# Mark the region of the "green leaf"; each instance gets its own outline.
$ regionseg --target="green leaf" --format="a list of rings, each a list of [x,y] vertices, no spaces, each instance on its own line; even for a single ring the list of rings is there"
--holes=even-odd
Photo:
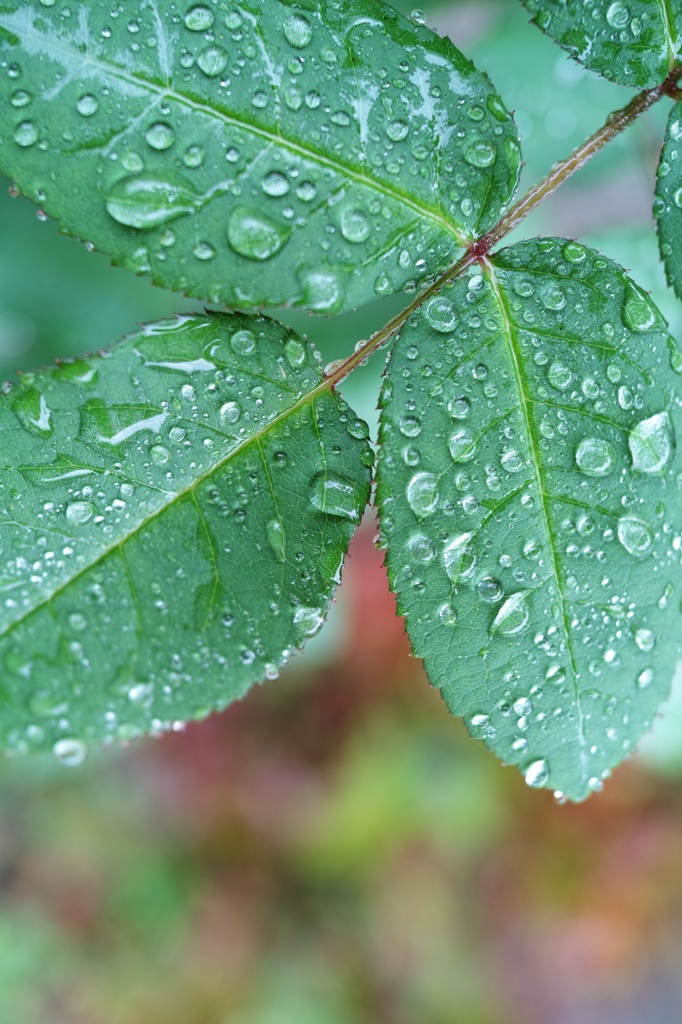
[[[583,799],[636,744],[668,692],[679,648],[680,478],[682,460],[674,445],[680,427],[679,378],[670,366],[674,344],[657,309],[617,265],[574,242],[550,239],[513,245],[429,301],[405,327],[393,353],[383,393],[378,502],[390,576],[415,651],[453,712],[504,761],[519,765],[530,785],[551,787],[576,800]]]
[[[150,274],[160,285],[237,307],[294,305],[331,314],[397,290],[450,265],[462,245],[491,226],[514,193],[521,154],[513,121],[488,81],[452,45],[376,0],[357,0],[339,5],[313,0],[295,6],[275,0],[253,0],[239,11],[223,0],[211,5],[143,0],[133,13],[112,17],[107,5],[0,1],[0,61],[11,70],[4,74],[0,107],[0,169],[70,233],[84,238],[134,272]]]
[[[588,4],[580,0],[520,0],[533,16],[533,21],[583,65],[617,83],[639,88],[652,87],[662,83],[677,64],[682,44],[682,4],[677,0],[604,0]]]
[[[12,750],[52,748],[67,760],[80,758],[88,742],[169,728],[174,721],[200,717],[242,696],[256,680],[275,677],[292,652],[321,627],[352,534],[368,498],[371,455],[365,440],[367,429],[323,383],[315,357],[298,337],[273,321],[236,314],[186,317],[149,326],[109,351],[22,377],[0,400],[4,463],[0,469],[2,546],[0,624],[1,703],[0,744]]]
[[[678,297],[682,298],[682,169],[680,158],[682,154],[682,106],[677,103],[670,112],[663,149],[658,167],[654,211],[657,221],[660,251],[665,268],[668,282],[675,291]]]

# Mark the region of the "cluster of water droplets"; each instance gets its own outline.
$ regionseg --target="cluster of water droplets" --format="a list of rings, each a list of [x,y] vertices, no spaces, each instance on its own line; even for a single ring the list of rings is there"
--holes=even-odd
[[[367,428],[340,400],[326,394],[289,412],[321,379],[316,359],[302,340],[271,320],[232,315],[182,318],[150,326],[108,352],[29,375],[3,396],[1,415],[18,464],[0,481],[5,519],[0,653],[13,706],[8,746],[17,751],[54,744],[55,755],[66,764],[78,764],[91,740],[128,739],[150,729],[158,731],[224,706],[261,678],[274,678],[289,656],[322,626],[332,590],[339,581],[343,556],[367,496],[371,452],[366,444]]]

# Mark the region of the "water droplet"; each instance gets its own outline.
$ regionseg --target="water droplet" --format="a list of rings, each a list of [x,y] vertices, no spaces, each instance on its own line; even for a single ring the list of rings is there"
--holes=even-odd
[[[467,580],[473,573],[476,563],[476,555],[471,546],[473,532],[466,532],[455,538],[447,544],[443,550],[443,559],[446,572],[450,580],[455,584],[461,579]]]
[[[573,380],[573,373],[569,367],[557,360],[551,363],[548,372],[548,378],[551,385],[559,390],[565,390],[569,387]]]
[[[653,326],[657,319],[657,313],[646,294],[637,286],[631,282],[627,282],[623,311],[623,318],[627,327],[636,332],[645,332]]]
[[[501,459],[501,465],[508,473],[516,473],[521,471],[524,466],[524,461],[519,452],[514,449],[510,449],[504,453]]]
[[[283,523],[280,519],[272,519],[267,524],[266,531],[268,542],[277,560],[281,562],[285,562],[285,535]]]
[[[217,77],[225,70],[228,60],[227,54],[219,47],[211,46],[204,50],[197,59],[197,63],[202,72],[209,78]]]
[[[636,630],[634,635],[636,643],[639,649],[645,652],[651,651],[655,645],[655,637],[652,631],[647,629],[642,628]]]
[[[652,683],[654,676],[653,670],[651,668],[647,668],[640,673],[637,677],[637,686],[639,689],[643,689],[647,687]]]
[[[618,538],[630,555],[639,558],[646,557],[652,549],[654,538],[654,533],[651,527],[641,519],[631,516],[626,516],[619,520],[617,528]]]
[[[66,509],[66,517],[69,522],[76,525],[80,525],[89,521],[95,513],[95,509],[92,503],[88,501],[77,501],[69,504]]]
[[[288,178],[280,172],[272,171],[263,178],[262,188],[264,192],[271,197],[279,197],[287,194],[290,189],[290,184]]]
[[[606,15],[607,22],[614,28],[621,29],[625,27],[628,23],[630,18],[630,14],[629,10],[625,4],[618,0],[609,6]]]
[[[284,349],[285,355],[290,366],[295,369],[305,364],[306,358],[306,352],[304,344],[295,337],[289,337],[284,344]]]
[[[193,249],[193,253],[196,258],[205,261],[212,259],[216,253],[215,249],[208,242],[202,241],[197,244]]]
[[[228,223],[227,234],[228,241],[233,250],[240,255],[255,261],[264,261],[276,254],[284,245],[286,238],[284,231],[273,222],[262,214],[242,206],[238,206],[233,212]]]
[[[527,625],[530,617],[530,613],[527,602],[527,591],[519,591],[508,598],[500,608],[491,626],[491,634],[498,634],[504,636],[512,636],[521,632]]]
[[[414,475],[408,483],[406,493],[407,501],[415,515],[420,519],[428,516],[434,512],[438,502],[438,479],[434,474],[427,472],[421,472]]]
[[[293,618],[294,625],[298,626],[303,636],[310,637],[315,635],[320,629],[324,623],[324,617],[321,608],[305,607],[299,607],[296,611]]]
[[[584,247],[575,242],[568,242],[563,249],[563,256],[567,261],[575,264],[583,262],[586,258],[587,253]]]
[[[173,129],[168,124],[161,122],[156,122],[146,131],[145,137],[149,145],[154,149],[158,151],[163,151],[169,148],[173,144],[175,137]]]
[[[524,777],[527,785],[533,788],[541,788],[546,785],[549,779],[549,768],[547,762],[543,759],[533,761],[525,768]]]
[[[345,478],[328,475],[327,473],[318,473],[311,480],[309,493],[311,502],[314,507],[328,515],[355,521],[360,517],[356,504],[356,494],[354,484]]]
[[[184,24],[188,30],[198,32],[205,32],[211,28],[215,19],[214,13],[208,8],[202,5],[197,5],[190,8],[187,12],[184,18]]]
[[[313,31],[312,27],[306,18],[302,15],[298,13],[292,13],[285,21],[283,27],[284,35],[291,46],[298,49],[302,49],[309,45],[313,35]]]
[[[451,456],[454,462],[458,463],[470,461],[475,456],[477,444],[476,441],[470,432],[465,430],[459,430],[450,437],[448,444]]]
[[[182,215],[193,212],[197,197],[180,178],[171,178],[166,172],[162,175],[149,174],[121,179],[115,183],[105,195],[105,205],[110,216],[120,224],[144,230],[156,227]]]
[[[310,181],[303,181],[296,187],[296,196],[304,202],[311,202],[315,197],[317,193],[316,186]]]
[[[662,470],[670,460],[673,452],[674,444],[673,428],[668,412],[662,412],[640,422],[630,431],[628,439],[632,460],[633,469],[642,473],[656,473]]]
[[[340,216],[340,226],[343,237],[348,241],[354,243],[360,243],[366,240],[370,233],[371,228],[370,223],[365,213],[359,209],[345,209]]]
[[[54,756],[64,765],[70,767],[75,767],[83,763],[87,753],[86,748],[82,741],[72,738],[64,738],[59,740],[54,744],[53,749]]]
[[[233,423],[237,422],[241,413],[240,407],[237,402],[231,401],[223,405],[220,410],[220,415],[221,421],[225,424]]]
[[[77,112],[83,116],[89,117],[95,114],[99,108],[99,104],[95,96],[91,94],[85,94],[80,97],[77,103]]]
[[[189,168],[193,169],[201,166],[205,158],[205,150],[200,146],[195,144],[188,147],[183,156],[183,163]]]
[[[439,333],[451,333],[455,328],[457,317],[452,302],[443,296],[436,296],[429,301],[424,308],[424,315],[431,328]]]
[[[603,476],[608,474],[613,468],[615,457],[614,449],[610,443],[602,439],[589,437],[583,439],[577,449],[575,458],[578,468],[587,475],[596,476]]]
[[[256,343],[255,335],[249,329],[242,329],[237,331],[231,336],[230,345],[233,351],[239,355],[250,355],[255,351]]]
[[[420,26],[426,24],[426,17],[424,11],[420,9],[413,9],[410,14],[410,19],[416,24]]]
[[[481,599],[489,603],[497,603],[504,596],[504,589],[500,580],[493,577],[485,577],[477,583],[477,591]]]
[[[397,119],[389,123],[386,130],[386,134],[391,141],[396,142],[403,140],[407,136],[409,129],[408,125],[405,121]]]
[[[474,141],[467,148],[464,154],[465,160],[470,164],[478,168],[485,168],[490,166],[496,161],[496,149],[494,143],[482,138]]]
[[[158,444],[152,446],[150,450],[151,461],[158,465],[164,465],[171,459],[171,452],[163,445]]]
[[[13,138],[16,143],[23,148],[31,147],[38,139],[38,128],[30,121],[24,121],[17,125],[14,131]]]
[[[10,98],[10,103],[16,108],[21,108],[30,104],[33,98],[31,94],[25,90],[21,89],[13,92]]]
[[[47,404],[46,397],[35,389],[31,389],[19,394],[12,403],[12,409],[25,429],[38,436],[50,435],[53,429],[52,422],[52,413]]]

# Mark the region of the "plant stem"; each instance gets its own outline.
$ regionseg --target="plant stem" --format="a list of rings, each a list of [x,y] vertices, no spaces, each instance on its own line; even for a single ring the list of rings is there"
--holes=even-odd
[[[677,84],[682,74],[682,67],[676,67],[661,85],[641,92],[625,107],[610,114],[603,126],[589,138],[565,160],[555,164],[546,177],[536,185],[514,206],[507,212],[493,229],[471,244],[463,256],[413,300],[409,305],[369,339],[358,346],[351,356],[334,364],[331,371],[313,393],[333,388],[380,346],[389,340],[418,308],[445,285],[462,274],[475,263],[485,260],[495,245],[514,229],[536,208],[588,161],[664,96],[678,100],[681,94]]]

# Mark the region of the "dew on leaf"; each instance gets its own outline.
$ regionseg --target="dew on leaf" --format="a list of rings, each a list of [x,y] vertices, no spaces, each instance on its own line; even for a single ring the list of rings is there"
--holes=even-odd
[[[89,521],[95,513],[95,509],[92,503],[88,501],[76,501],[67,505],[66,510],[66,517],[69,522],[76,525],[81,525]]]
[[[208,7],[201,5],[195,5],[189,9],[185,15],[184,20],[185,27],[191,31],[198,32],[207,32],[212,26],[215,19],[215,15]]]
[[[310,499],[313,506],[328,515],[355,521],[360,517],[356,505],[356,492],[354,484],[345,478],[322,472],[315,475],[310,482],[309,489]]]
[[[577,466],[584,474],[592,476],[604,476],[610,473],[614,466],[615,454],[612,444],[604,440],[592,437],[587,437],[582,440],[578,446],[575,457]]]
[[[167,124],[163,122],[156,122],[147,129],[145,136],[147,143],[154,149],[158,151],[163,151],[169,148],[173,144],[175,137],[173,129]]]
[[[220,48],[212,45],[200,53],[197,59],[197,63],[202,72],[209,78],[217,77],[224,71],[227,66],[228,60],[227,54]]]
[[[527,602],[527,591],[520,591],[511,595],[500,608],[491,626],[491,635],[513,636],[519,633],[527,626],[530,616],[530,612]]]
[[[254,261],[265,261],[279,252],[286,240],[285,231],[264,215],[259,212],[243,206],[238,206],[233,211],[228,223],[227,238],[232,249],[238,254]]]
[[[59,740],[54,744],[53,749],[54,756],[64,765],[68,767],[75,767],[83,763],[87,752],[85,745],[82,741],[74,738],[64,738]]]
[[[154,228],[180,216],[193,212],[197,199],[195,195],[182,179],[172,177],[168,171],[161,174],[147,174],[120,179],[105,192],[105,206],[110,216],[121,225],[145,230]]]
[[[424,308],[424,315],[427,322],[432,329],[439,333],[447,334],[453,331],[457,321],[457,317],[452,302],[446,298],[441,296],[436,296],[427,302]]]
[[[475,439],[469,431],[465,430],[459,430],[452,434],[448,442],[451,457],[454,462],[459,463],[470,461],[475,456],[477,445]]]
[[[524,769],[524,777],[527,785],[533,788],[541,788],[546,785],[549,779],[549,768],[547,763],[543,758],[532,762]]]
[[[623,318],[627,327],[636,332],[646,332],[655,324],[657,316],[656,311],[645,292],[631,282],[627,281],[623,310]]]
[[[370,223],[366,215],[362,210],[356,209],[345,209],[340,216],[340,226],[343,237],[348,241],[354,243],[360,243],[366,240],[369,236],[371,228]]]
[[[240,419],[241,411],[239,404],[233,401],[225,402],[220,409],[220,419],[225,424],[231,424],[236,422]]]
[[[471,544],[473,537],[473,532],[465,532],[448,542],[443,550],[443,560],[446,572],[450,580],[456,584],[459,579],[468,579],[473,573],[477,560]]]
[[[30,121],[25,121],[18,124],[14,131],[13,137],[15,142],[22,148],[28,148],[37,142],[39,134],[36,125]]]
[[[271,197],[279,197],[287,194],[290,189],[290,184],[288,178],[280,172],[276,171],[272,171],[263,178],[262,188],[264,192]]]
[[[78,113],[85,117],[89,117],[95,114],[99,108],[99,104],[95,96],[91,94],[85,94],[80,97],[77,103],[77,109]]]
[[[313,36],[313,29],[308,20],[301,13],[293,12],[284,22],[283,27],[284,35],[291,46],[297,49],[303,49],[309,45]]]
[[[419,472],[412,477],[407,486],[406,497],[411,509],[418,518],[424,518],[432,514],[435,510],[439,499],[438,488],[438,478],[430,472]]]
[[[269,545],[276,559],[281,562],[285,562],[285,535],[284,526],[280,518],[275,518],[268,522],[266,528],[266,533]]]
[[[632,461],[633,470],[643,473],[658,473],[669,463],[673,453],[674,439],[672,424],[668,412],[661,412],[638,423],[629,433],[628,440]]]
[[[308,637],[314,636],[321,628],[324,623],[324,616],[322,610],[318,607],[299,607],[294,614],[293,619],[294,625],[298,627],[303,636]]]
[[[632,516],[625,516],[618,521],[617,534],[621,543],[630,555],[639,558],[646,557],[652,549],[654,538],[654,533],[651,527],[642,519]]]
[[[482,169],[490,166],[496,161],[496,149],[494,143],[482,138],[472,142],[465,151],[464,156],[465,160],[473,166]]]

